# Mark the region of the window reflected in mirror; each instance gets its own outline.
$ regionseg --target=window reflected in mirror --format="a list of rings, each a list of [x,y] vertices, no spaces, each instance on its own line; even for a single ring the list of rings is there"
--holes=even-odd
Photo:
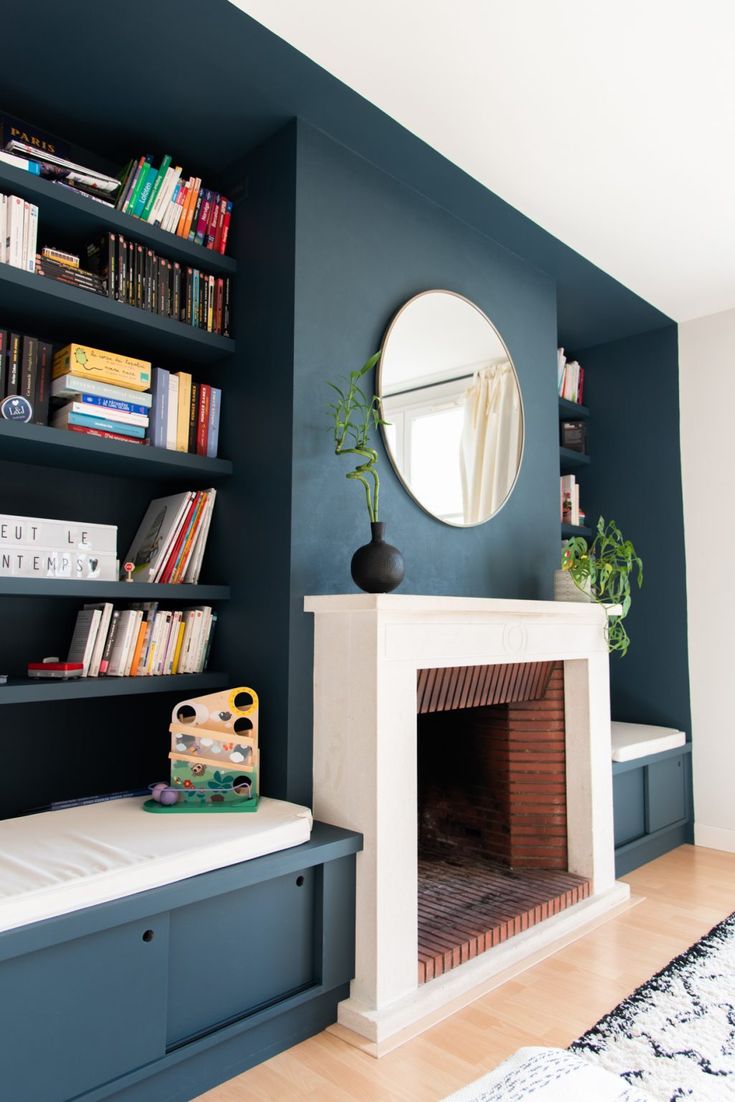
[[[389,456],[406,489],[426,511],[446,524],[464,527],[484,523],[502,507],[515,486],[522,458],[524,433],[523,407],[516,372],[503,341],[486,315],[467,299],[450,291],[426,291],[403,305],[387,331],[379,364],[377,386],[387,426],[382,429]]]

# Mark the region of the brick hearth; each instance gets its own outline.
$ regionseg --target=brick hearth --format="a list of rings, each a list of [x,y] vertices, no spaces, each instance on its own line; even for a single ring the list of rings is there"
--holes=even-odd
[[[537,869],[516,873],[506,867],[472,855],[434,858],[425,855],[419,858],[418,887],[418,977],[420,985],[437,977],[549,917],[586,898],[590,893],[590,881],[570,873]]]

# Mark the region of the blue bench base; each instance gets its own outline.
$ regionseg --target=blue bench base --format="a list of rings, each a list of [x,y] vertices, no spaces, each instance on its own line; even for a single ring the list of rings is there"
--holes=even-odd
[[[363,841],[357,834],[316,822],[310,841],[294,848],[0,934],[0,1063],[3,1073],[2,1096],[17,1102],[94,1102],[98,1100],[184,1102],[335,1022],[338,1002],[347,997],[354,970],[355,856]]]

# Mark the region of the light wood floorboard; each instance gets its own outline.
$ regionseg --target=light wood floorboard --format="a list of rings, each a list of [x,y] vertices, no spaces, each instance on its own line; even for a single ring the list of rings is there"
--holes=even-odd
[[[485,1073],[523,1045],[568,1045],[634,989],[735,909],[735,855],[686,845],[626,876],[634,894],[645,897],[643,902],[596,929],[377,1061],[329,1033],[321,1033],[199,1097],[203,1102],[434,1102]]]

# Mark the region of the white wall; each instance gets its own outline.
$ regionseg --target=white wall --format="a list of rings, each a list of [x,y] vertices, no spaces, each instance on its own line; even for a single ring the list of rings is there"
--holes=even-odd
[[[695,812],[695,843],[735,853],[735,515],[735,309],[681,324],[679,328],[681,439],[686,556]]]

